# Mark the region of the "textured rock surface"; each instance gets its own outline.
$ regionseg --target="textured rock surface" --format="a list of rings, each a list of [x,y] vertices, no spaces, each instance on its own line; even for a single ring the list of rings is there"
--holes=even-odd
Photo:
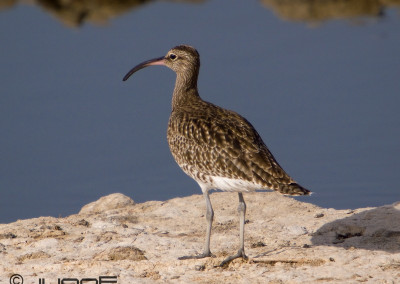
[[[197,260],[178,260],[179,256],[202,252],[205,232],[205,205],[201,194],[162,202],[154,201],[138,204],[122,194],[113,194],[85,206],[80,213],[64,218],[42,217],[0,225],[0,283],[8,283],[12,274],[20,274],[24,279],[24,283],[39,283],[39,278],[44,278],[47,283],[57,283],[57,278],[98,278],[102,276],[117,276],[117,283],[152,283],[156,282],[181,283],[365,283],[398,283],[400,276],[400,203],[380,207],[351,210],[326,209],[291,199],[275,193],[246,193],[247,217],[245,246],[249,261],[237,259],[224,268],[216,267],[223,258],[237,251],[239,232],[237,210],[237,195],[233,193],[212,193],[211,198],[215,212],[211,248],[216,257]]]

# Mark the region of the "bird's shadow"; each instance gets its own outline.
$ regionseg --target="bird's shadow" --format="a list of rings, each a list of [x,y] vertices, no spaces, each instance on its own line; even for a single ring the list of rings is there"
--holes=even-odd
[[[321,245],[348,248],[352,247],[361,249],[374,250],[380,250],[395,253],[400,252],[400,202],[368,210],[362,211],[359,213],[349,212],[349,217],[333,221],[325,224],[312,234],[311,242],[315,247]]]

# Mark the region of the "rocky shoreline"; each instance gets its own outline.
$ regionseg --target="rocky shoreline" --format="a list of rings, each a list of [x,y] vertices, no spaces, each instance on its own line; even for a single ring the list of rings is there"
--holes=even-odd
[[[0,283],[22,283],[18,276],[23,277],[23,283],[64,283],[102,283],[321,283],[400,283],[400,203],[372,208],[362,208],[354,210],[339,210],[322,208],[271,192],[245,194],[247,206],[245,241],[246,250],[249,260],[236,259],[223,268],[217,266],[226,256],[237,252],[239,234],[236,193],[217,193],[210,195],[215,212],[211,248],[216,257],[194,260],[178,260],[178,257],[202,252],[205,232],[205,205],[201,194],[164,201],[151,201],[137,204],[129,197],[116,193],[102,198],[83,207],[79,213],[64,218],[42,217],[0,225]]]

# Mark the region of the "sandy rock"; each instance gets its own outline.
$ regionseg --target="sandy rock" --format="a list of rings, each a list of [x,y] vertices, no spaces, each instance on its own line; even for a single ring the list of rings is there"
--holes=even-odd
[[[211,243],[211,249],[215,256],[211,258],[188,260],[177,260],[180,256],[201,253],[204,245],[205,229],[205,205],[202,195],[177,198],[163,202],[157,201],[136,204],[129,198],[121,194],[111,194],[83,207],[80,213],[63,218],[43,217],[0,225],[0,283],[8,283],[13,274],[20,274],[24,279],[24,283],[38,283],[41,278],[47,283],[57,283],[58,279],[71,278],[79,279],[92,278],[108,283],[324,283],[399,283],[400,275],[400,203],[374,208],[364,208],[353,210],[338,210],[322,208],[274,193],[257,192],[244,194],[247,205],[245,245],[249,260],[236,259],[223,268],[217,266],[225,257],[235,253],[239,242],[237,207],[237,195],[233,193],[212,193],[211,198],[215,212]]]
[[[134,205],[134,201],[130,198],[120,193],[116,193],[106,196],[102,197],[98,200],[83,206],[79,213],[80,214],[93,214],[103,212],[105,212],[109,210],[117,209],[129,206]]]

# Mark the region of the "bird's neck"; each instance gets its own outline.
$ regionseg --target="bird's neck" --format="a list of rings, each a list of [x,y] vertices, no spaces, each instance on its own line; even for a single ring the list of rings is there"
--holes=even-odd
[[[197,86],[197,82],[198,74],[179,74],[178,72],[177,76],[172,100],[172,111],[180,107],[191,103],[195,101],[201,100],[201,99],[198,93]]]

